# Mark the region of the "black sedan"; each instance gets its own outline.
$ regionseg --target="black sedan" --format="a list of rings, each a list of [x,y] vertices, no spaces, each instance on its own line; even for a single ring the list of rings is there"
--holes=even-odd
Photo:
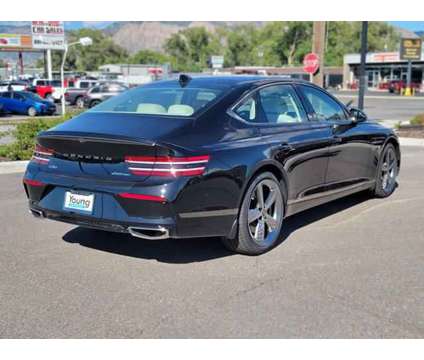
[[[277,244],[286,217],[323,203],[360,191],[369,191],[378,197],[387,197],[394,191],[400,164],[399,142],[393,131],[367,119],[364,113],[356,109],[348,108],[324,90],[307,82],[261,77],[212,77],[192,78],[183,75],[177,80],[156,82],[125,92],[54,128],[39,134],[34,154],[23,179],[31,212],[36,216],[103,230],[128,233],[136,237],[154,240],[168,238],[207,237],[211,236],[222,237],[225,245],[235,251],[247,254],[263,253]]]

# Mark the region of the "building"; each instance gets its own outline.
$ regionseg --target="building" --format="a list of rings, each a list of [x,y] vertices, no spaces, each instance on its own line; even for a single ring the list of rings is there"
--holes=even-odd
[[[153,64],[149,65],[143,64],[107,64],[99,67],[99,78],[106,80],[114,80],[123,82],[129,85],[136,85],[150,82],[154,80],[164,79],[168,77],[170,72],[169,65],[159,65]]]
[[[234,74],[255,74],[260,75],[279,76],[298,79],[310,80],[310,75],[304,71],[302,66],[286,66],[282,67],[260,66],[238,66],[231,68],[224,69]],[[334,88],[341,87],[343,82],[343,67],[331,66],[326,66],[324,69],[324,87],[329,88]]]
[[[368,53],[366,59],[366,72],[368,89],[385,89],[388,82],[392,80],[401,80],[406,81],[407,77],[407,72],[408,62],[400,59],[400,52],[378,52],[374,53]],[[347,54],[344,56],[343,77],[343,87],[348,89],[351,88],[356,88],[359,81],[359,76],[360,54]],[[420,61],[414,61],[412,64],[412,83],[421,84],[421,88],[424,88],[424,46]]]

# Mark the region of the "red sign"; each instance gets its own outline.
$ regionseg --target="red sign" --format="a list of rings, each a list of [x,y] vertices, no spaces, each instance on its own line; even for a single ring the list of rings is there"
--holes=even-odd
[[[309,53],[304,57],[303,64],[303,70],[308,73],[313,74],[314,74],[318,71],[319,67],[319,58],[317,54],[313,53]]]

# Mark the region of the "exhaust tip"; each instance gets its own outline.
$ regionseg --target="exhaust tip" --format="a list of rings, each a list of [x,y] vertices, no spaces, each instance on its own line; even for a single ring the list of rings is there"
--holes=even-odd
[[[30,209],[29,211],[34,217],[39,218],[41,219],[45,217],[43,211],[34,209]]]
[[[151,240],[159,240],[169,238],[169,230],[165,228],[160,226],[161,227],[128,227],[128,231],[132,236],[144,239]]]

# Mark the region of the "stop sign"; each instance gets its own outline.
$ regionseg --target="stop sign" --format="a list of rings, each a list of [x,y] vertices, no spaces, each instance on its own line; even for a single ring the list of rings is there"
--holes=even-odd
[[[304,57],[303,64],[303,70],[308,73],[313,74],[314,74],[318,71],[319,67],[319,57],[317,54],[313,53],[309,53]]]

